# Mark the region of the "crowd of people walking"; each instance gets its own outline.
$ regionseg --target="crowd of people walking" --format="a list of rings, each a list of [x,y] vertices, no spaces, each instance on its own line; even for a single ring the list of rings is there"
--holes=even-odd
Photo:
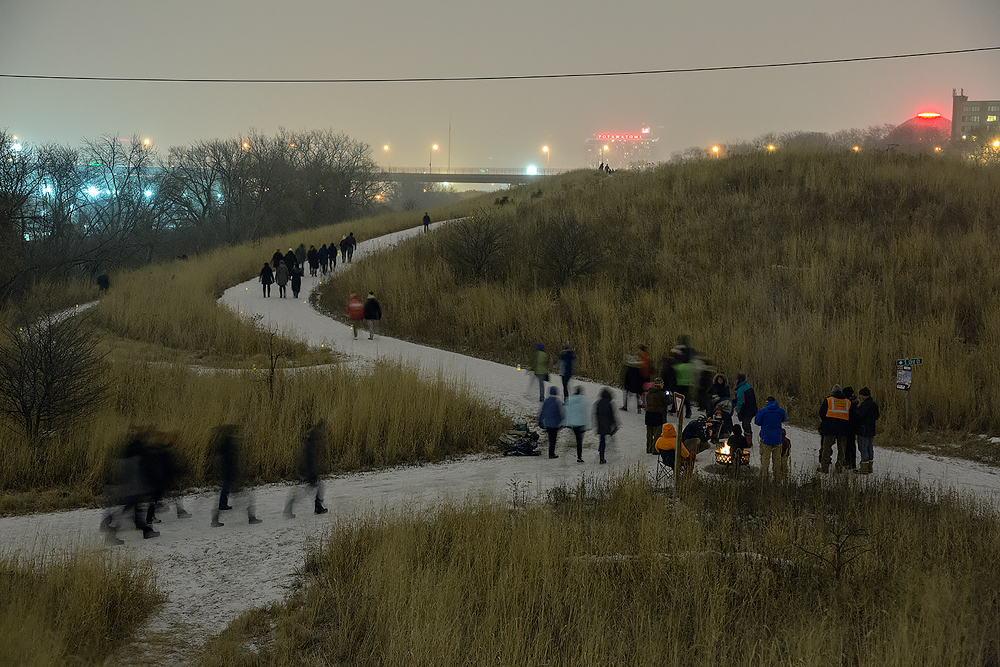
[[[318,250],[313,244],[307,249],[303,243],[295,249],[289,248],[287,253],[282,253],[280,249],[276,250],[269,262],[265,262],[259,273],[258,279],[262,287],[262,297],[269,298],[271,291],[271,285],[277,285],[279,298],[287,298],[287,288],[291,288],[293,298],[297,299],[301,288],[301,280],[308,268],[310,277],[325,276],[336,269],[339,247],[342,263],[351,263],[357,242],[352,231],[338,243],[322,244]]]

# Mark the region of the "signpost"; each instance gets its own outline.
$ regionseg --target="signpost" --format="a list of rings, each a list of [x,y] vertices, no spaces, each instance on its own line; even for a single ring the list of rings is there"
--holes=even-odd
[[[678,419],[675,448],[674,463],[674,499],[676,504],[678,497],[678,488],[680,483],[682,442],[683,426],[683,407],[686,396],[678,392],[674,392],[673,395],[674,404]]]
[[[912,380],[912,367],[918,365],[922,365],[922,358],[905,358],[896,360],[896,389],[906,391],[905,398],[905,422],[908,426],[910,422],[910,392]]]

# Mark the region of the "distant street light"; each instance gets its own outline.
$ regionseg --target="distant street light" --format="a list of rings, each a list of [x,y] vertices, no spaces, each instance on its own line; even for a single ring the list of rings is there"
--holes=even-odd
[[[719,157],[720,149],[721,148],[717,145],[713,145],[711,149],[712,153],[717,157]]]
[[[777,148],[772,144],[768,146],[768,150],[772,152]]]
[[[549,162],[550,154],[549,147],[546,145],[542,147],[542,151],[546,154],[546,173],[548,173],[549,169]]]
[[[993,143],[993,147],[996,148],[1000,148],[1000,140],[995,140]]]
[[[147,138],[143,140],[143,145],[146,147],[150,146],[150,139]]]
[[[433,151],[438,150],[439,146],[437,144],[433,144],[429,152],[429,173],[432,173],[432,161]]]
[[[387,171],[391,171],[391,151],[390,146],[387,144],[383,146],[383,150],[387,153]]]

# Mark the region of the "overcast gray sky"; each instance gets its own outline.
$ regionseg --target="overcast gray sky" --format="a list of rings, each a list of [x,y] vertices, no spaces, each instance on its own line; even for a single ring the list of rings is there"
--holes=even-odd
[[[596,0],[554,1],[404,0],[157,0],[0,0],[0,73],[187,78],[375,78],[515,75],[699,67],[882,55],[1000,45],[999,0]],[[434,168],[447,164],[450,122],[452,167],[545,165],[541,145],[550,145],[552,168],[584,165],[583,141],[594,132],[635,132],[644,124],[660,127],[660,160],[683,148],[752,137],[770,131],[829,131],[904,121],[921,110],[937,110],[951,117],[951,88],[963,88],[972,99],[1000,99],[1000,51],[904,60],[732,72],[499,82],[336,84],[230,84],[44,81],[0,79],[0,126],[30,142],[73,142],[106,134],[149,136],[162,149],[203,139],[234,137],[252,127],[265,131],[331,128],[373,145],[375,157],[385,164],[384,144],[390,144],[392,166],[426,166],[431,143],[442,147],[434,156]]]

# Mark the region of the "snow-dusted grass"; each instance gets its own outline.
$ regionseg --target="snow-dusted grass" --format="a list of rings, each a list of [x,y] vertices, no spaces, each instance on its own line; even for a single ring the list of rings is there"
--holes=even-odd
[[[952,494],[932,495],[913,483],[874,479],[859,487],[850,480],[782,486],[704,476],[683,487],[679,506],[668,495],[652,493],[644,476],[624,475],[610,481],[555,488],[545,503],[524,503],[514,488],[509,499],[445,504],[432,512],[389,511],[338,523],[308,551],[305,586],[282,605],[244,615],[208,647],[207,665],[281,664],[448,665],[773,665],[988,665],[1000,661],[1000,584],[994,572],[1000,553],[1000,521],[994,511]]]
[[[157,589],[157,578],[150,562],[139,563],[121,552],[99,551],[75,548],[68,551],[39,551],[33,554],[0,554],[0,664],[24,666],[73,665],[102,665],[114,650],[129,640],[137,628],[144,624],[161,599]]]

